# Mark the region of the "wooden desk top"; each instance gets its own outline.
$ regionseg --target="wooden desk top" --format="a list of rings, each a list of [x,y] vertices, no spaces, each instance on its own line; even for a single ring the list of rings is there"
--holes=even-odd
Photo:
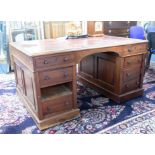
[[[10,45],[17,49],[21,51],[26,55],[33,57],[34,56],[38,56],[48,54],[53,54],[67,52],[71,52],[83,50],[93,49],[110,47],[117,46],[132,44],[143,43],[147,43],[147,41],[145,40],[134,39],[128,38],[119,37],[109,36],[104,36],[102,37],[93,37],[78,39],[51,39],[41,40],[27,41],[10,43]]]

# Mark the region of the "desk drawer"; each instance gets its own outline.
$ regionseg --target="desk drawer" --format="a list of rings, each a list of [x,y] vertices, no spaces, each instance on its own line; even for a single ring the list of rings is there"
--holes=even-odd
[[[105,28],[104,33],[108,35],[123,36],[128,36],[128,31],[130,30],[126,29],[106,29]]]
[[[106,21],[105,20],[104,25],[105,30],[106,28],[113,29],[118,29],[129,28],[130,24],[130,22],[126,21]]]
[[[72,72],[73,68],[71,67],[67,67],[69,68],[58,69],[50,71],[44,71],[39,73],[39,75],[40,87],[44,87],[53,85],[66,82],[72,81],[72,76],[73,70]]]
[[[66,55],[56,56],[49,56],[37,58],[35,60],[35,64],[37,68],[44,67],[48,67],[54,65],[63,65],[71,63],[75,62],[74,61],[74,55],[70,54]]]
[[[140,66],[136,67],[133,68],[135,69],[131,68],[133,69],[128,69],[123,71],[123,81],[126,82],[131,80],[136,79],[140,77],[140,73],[141,69],[140,71]]]
[[[131,80],[123,84],[122,89],[122,93],[125,93],[139,88],[140,86],[140,80],[138,77],[137,79]]]
[[[135,45],[130,45],[124,46],[124,47],[123,51],[125,55],[129,55],[135,53],[136,54],[137,53],[146,52],[147,50],[147,44],[133,44]]]
[[[142,55],[137,55],[139,56],[134,56],[126,57],[124,60],[124,66],[125,68],[129,68],[135,65],[141,65],[142,61]]]
[[[73,108],[72,106],[73,104],[72,95],[65,95],[67,96],[62,96],[53,100],[49,101],[47,101],[44,103],[43,104],[43,115],[53,114],[67,111],[72,109]]]

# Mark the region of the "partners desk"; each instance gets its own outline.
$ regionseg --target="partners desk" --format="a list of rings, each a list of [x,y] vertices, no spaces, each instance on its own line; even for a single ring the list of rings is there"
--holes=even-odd
[[[145,64],[145,59],[147,52],[147,41],[142,40],[108,36],[104,36],[102,37],[93,37],[77,39],[55,39],[32,41],[28,41],[12,43],[10,45],[10,49],[13,54],[15,77],[16,77],[17,91],[18,95],[32,115],[33,118],[38,126],[41,130],[70,119],[80,114],[77,104],[77,76],[84,84],[88,85],[96,90],[102,92],[107,97],[118,103],[121,103],[135,97],[143,95],[143,87],[142,89]],[[79,64],[79,73],[76,72],[76,64]]]

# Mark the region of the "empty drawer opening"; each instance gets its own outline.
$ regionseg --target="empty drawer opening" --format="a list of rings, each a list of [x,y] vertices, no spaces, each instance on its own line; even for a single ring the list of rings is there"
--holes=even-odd
[[[69,81],[68,83],[56,85],[55,86],[51,86],[43,88],[41,88],[41,99],[43,100],[54,99],[58,97],[72,94],[71,85],[71,84]]]

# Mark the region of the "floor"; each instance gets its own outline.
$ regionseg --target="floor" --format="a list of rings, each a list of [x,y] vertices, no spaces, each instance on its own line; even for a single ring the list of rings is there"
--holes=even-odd
[[[155,54],[153,54],[151,58],[152,59],[150,60],[155,62]]]
[[[0,74],[4,73],[8,73],[9,71],[9,65],[7,64],[0,64]]]
[[[155,133],[155,128],[154,124],[155,116],[155,81],[154,77],[155,73],[155,64],[151,63],[149,70],[145,73],[144,83],[143,87],[145,91],[143,96],[136,98],[128,101],[123,104],[118,104],[98,93],[92,89],[81,84],[82,83],[77,82],[77,93],[78,105],[80,109],[80,116],[69,121],[60,124],[50,128],[43,131],[40,131],[37,127],[31,116],[25,108],[20,100],[16,94],[16,87],[14,73],[6,74],[1,74],[0,77],[0,133],[12,133],[16,134],[21,133],[50,133],[65,134],[69,133],[80,134],[86,134],[97,133],[101,131],[104,133]]]

